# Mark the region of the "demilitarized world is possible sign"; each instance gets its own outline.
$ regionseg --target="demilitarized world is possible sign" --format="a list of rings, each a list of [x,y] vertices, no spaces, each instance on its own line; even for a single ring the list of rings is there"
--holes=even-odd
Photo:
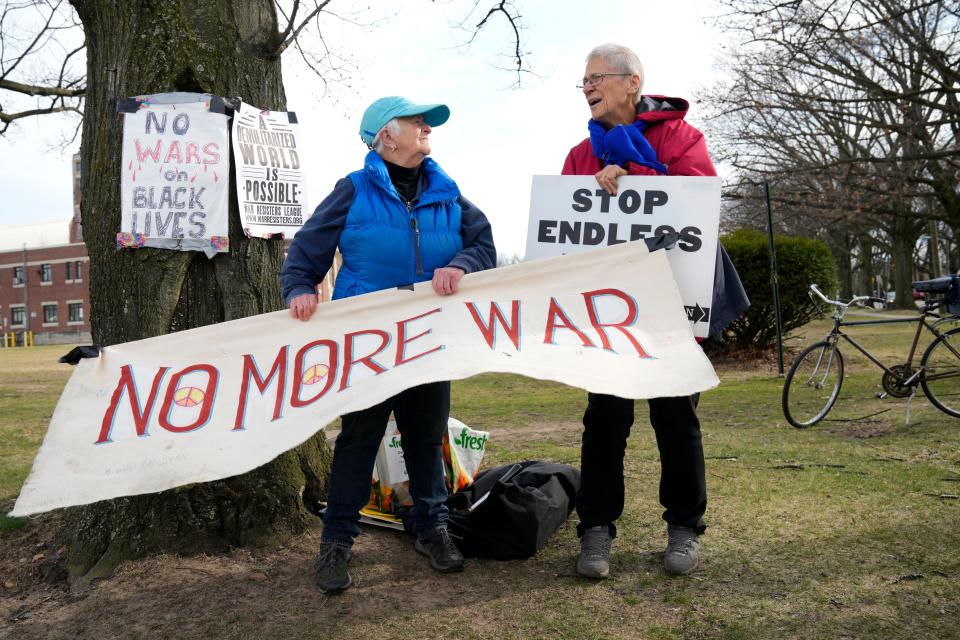
[[[526,252],[526,260],[566,254],[669,234],[676,234],[679,242],[667,252],[687,315],[697,337],[708,335],[718,237],[721,179],[716,177],[653,177],[625,176],[618,179],[618,193],[613,196],[600,187],[593,176],[534,176],[533,180]]]
[[[233,143],[238,201],[244,230],[247,236],[268,238],[278,234],[291,239],[305,221],[306,202],[305,183],[299,146],[299,135],[296,115],[292,112],[275,112],[259,109],[244,103],[235,111],[233,122]]]
[[[128,248],[150,247],[202,251],[209,256],[228,250],[229,150],[228,116],[210,111],[212,97],[199,94],[175,94],[185,102],[165,102],[159,97],[145,96],[123,102],[135,106],[124,114],[121,183],[121,229],[117,237],[117,247]]]
[[[460,379],[485,372],[511,372],[629,398],[691,395],[719,384],[714,369],[695,341],[664,251],[649,252],[643,243],[629,243],[585,253],[524,263],[465,276],[456,295],[438,296],[427,281],[410,290],[391,289],[322,304],[309,322],[298,322],[282,311],[105,348],[98,357],[81,361],[66,386],[12,514],[19,516],[122,496],[148,493],[245,473],[300,444],[338,416],[377,404],[407,388],[429,382]]]

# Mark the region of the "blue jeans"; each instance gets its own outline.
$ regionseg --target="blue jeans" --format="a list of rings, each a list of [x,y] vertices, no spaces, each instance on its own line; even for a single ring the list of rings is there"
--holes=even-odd
[[[437,382],[410,388],[375,406],[342,416],[342,430],[336,441],[327,491],[328,503],[324,518],[323,541],[351,544],[359,532],[359,510],[369,502],[372,474],[379,445],[383,437],[392,410],[400,432],[405,464],[410,481],[409,488],[414,503],[411,513],[414,531],[421,538],[428,536],[436,527],[445,526],[448,517],[446,484],[444,478],[442,455],[442,437],[447,427],[450,404],[450,382]]]

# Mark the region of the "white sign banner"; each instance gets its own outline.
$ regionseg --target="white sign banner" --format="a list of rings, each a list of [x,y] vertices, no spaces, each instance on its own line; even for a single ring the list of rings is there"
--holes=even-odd
[[[275,112],[258,109],[243,102],[235,113],[233,121],[233,143],[238,201],[244,230],[247,236],[269,238],[277,233],[291,239],[309,215],[305,210],[306,198],[305,183],[299,150],[299,129],[296,115],[292,112]]]
[[[228,251],[229,143],[227,115],[209,112],[209,101],[174,104],[153,104],[145,100],[135,112],[124,114],[121,183],[121,229],[117,237],[118,247],[132,248],[147,247],[204,251],[208,256]]]
[[[669,261],[681,293],[684,306],[697,338],[708,335],[719,226],[721,178],[715,177],[652,177],[626,176],[618,178],[618,195],[610,195],[598,185],[594,176],[533,176],[526,253],[527,260],[579,252],[595,248],[674,233],[679,236],[677,245],[668,250]]]
[[[631,243],[582,254],[543,260],[467,275],[454,296],[437,296],[427,281],[411,290],[392,289],[322,304],[309,322],[300,322],[281,311],[105,348],[98,358],[82,360],[66,385],[42,445],[12,513],[18,516],[121,496],[141,494],[242,474],[297,446],[340,415],[374,405],[409,387],[435,381],[460,379],[485,372],[511,372],[629,398],[690,395],[719,384],[713,368],[692,336],[664,251],[648,252],[643,243]]]

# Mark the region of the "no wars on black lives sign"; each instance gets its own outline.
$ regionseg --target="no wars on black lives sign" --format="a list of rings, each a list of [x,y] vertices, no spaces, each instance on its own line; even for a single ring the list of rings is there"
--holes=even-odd
[[[270,237],[279,233],[288,238],[292,237],[304,222],[305,187],[301,159],[298,147],[298,123],[294,113],[261,110],[244,103],[235,112],[233,124],[233,142],[238,200],[244,231],[249,237]]]
[[[618,194],[612,195],[600,188],[593,176],[534,176],[531,193],[531,205],[526,250],[526,260],[561,255],[668,234],[678,234],[678,243],[666,253],[695,335],[703,338],[708,334],[719,227],[721,178],[715,177],[658,177],[625,176],[618,179]]]
[[[142,96],[122,101],[118,106],[124,117],[121,183],[121,229],[117,236],[117,247],[135,248],[146,247],[203,251],[209,256],[228,251],[229,138],[226,114],[211,111],[216,99],[204,94],[177,93]]]

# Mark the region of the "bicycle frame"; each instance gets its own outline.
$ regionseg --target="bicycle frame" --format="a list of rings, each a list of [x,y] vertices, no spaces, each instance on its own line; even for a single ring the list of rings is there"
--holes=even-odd
[[[825,339],[836,346],[840,337],[852,346],[870,361],[880,368],[887,374],[897,379],[902,386],[916,386],[923,372],[923,368],[913,372],[908,378],[904,378],[881,361],[853,338],[842,330],[844,327],[865,326],[888,324],[899,324],[918,323],[906,362],[907,370],[913,370],[912,366],[921,334],[925,328],[936,338],[942,337],[943,333],[937,329],[937,325],[950,319],[941,316],[930,309],[922,309],[921,315],[904,318],[853,321],[847,321],[843,319],[848,307],[835,307],[833,317],[834,327]],[[928,322],[931,318],[935,319],[934,323]]]
[[[959,396],[956,382],[960,375],[960,351],[950,340],[960,335],[960,328],[939,329],[941,323],[960,323],[960,314],[942,314],[937,311],[946,303],[937,299],[922,305],[916,315],[894,318],[848,321],[843,318],[852,306],[880,300],[865,296],[856,296],[848,302],[827,298],[814,284],[810,286],[811,295],[834,307],[832,315],[833,327],[823,339],[812,343],[798,355],[787,374],[781,398],[785,418],[796,428],[806,428],[824,419],[836,402],[844,379],[844,364],[839,343],[844,340],[884,373],[882,383],[884,390],[894,397],[914,397],[918,386],[936,407],[951,416],[960,418],[960,407],[956,402]],[[907,358],[889,366],[844,330],[848,327],[917,323]],[[927,331],[934,339],[921,351],[918,368],[914,370],[921,334]],[[953,288],[956,284],[952,279],[949,286]],[[940,282],[929,288],[940,287]],[[909,422],[909,402],[907,412]]]

